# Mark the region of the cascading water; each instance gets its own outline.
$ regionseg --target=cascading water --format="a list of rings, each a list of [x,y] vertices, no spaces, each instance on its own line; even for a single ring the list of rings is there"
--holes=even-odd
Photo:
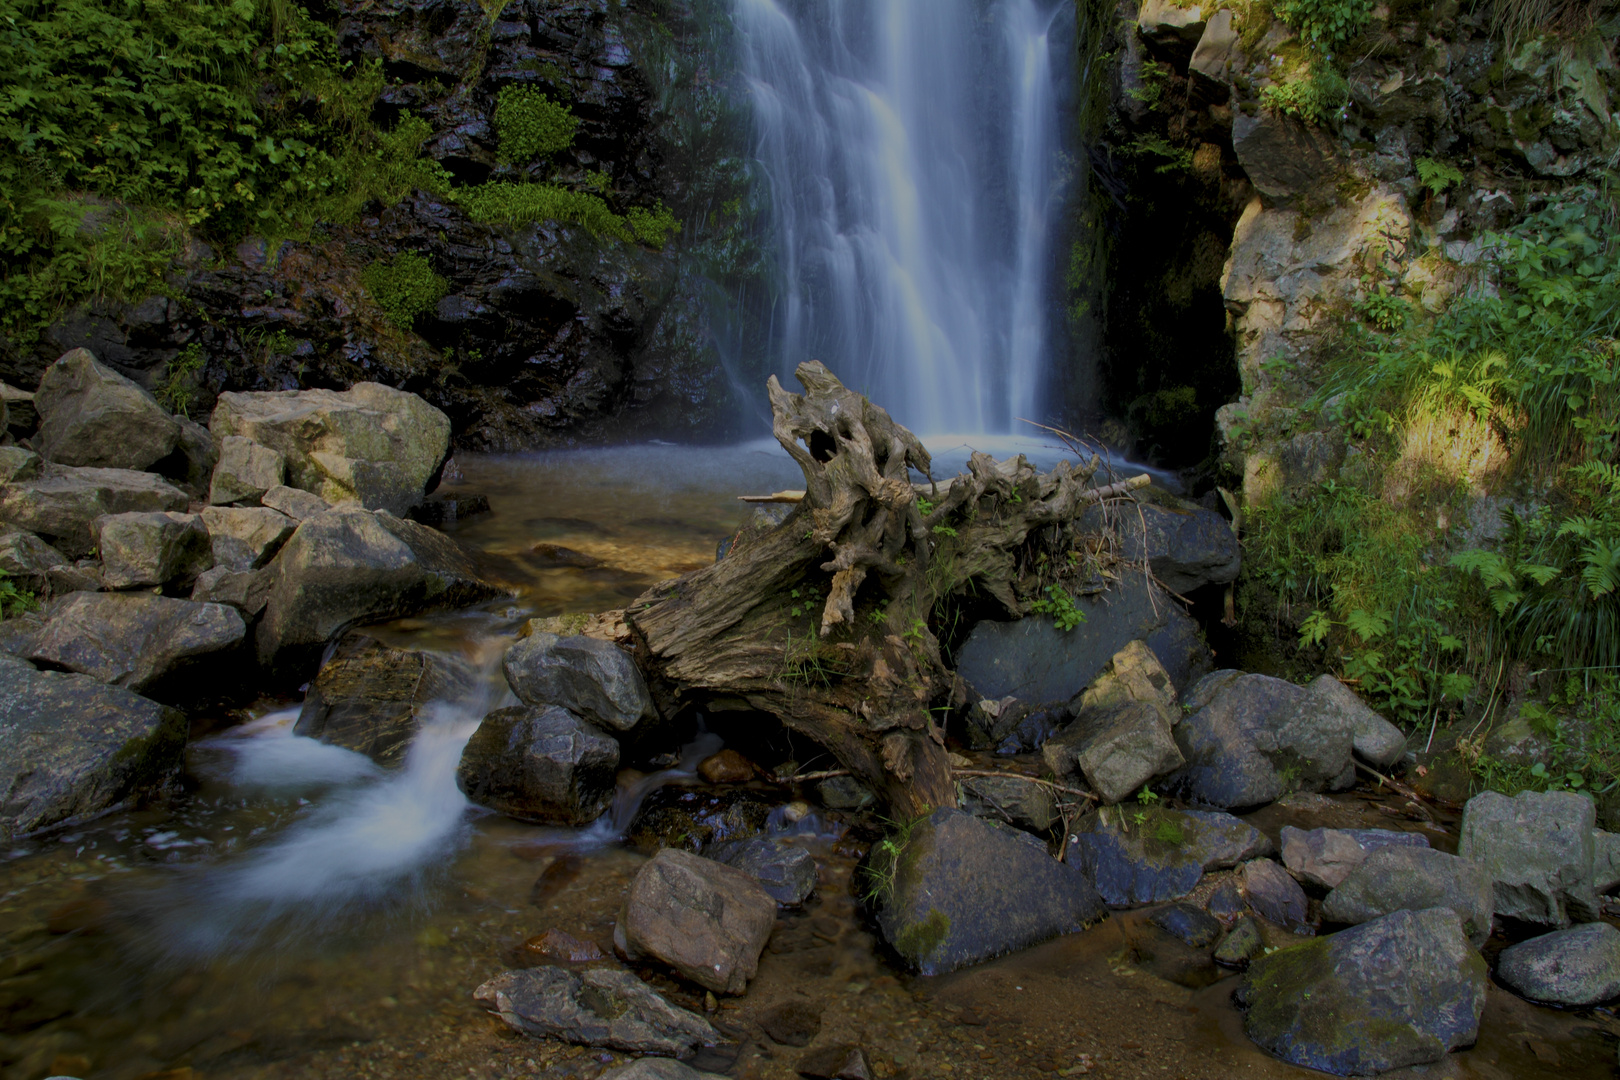
[[[1069,0],[733,0],[742,72],[750,91],[760,164],[769,185],[778,265],[772,329],[784,372],[805,359],[821,359],[847,384],[885,404],[903,422],[922,432],[1009,432],[1019,417],[1038,419],[1055,411],[1048,405],[1053,245],[1060,231],[1064,188],[1059,116],[1074,9]]]

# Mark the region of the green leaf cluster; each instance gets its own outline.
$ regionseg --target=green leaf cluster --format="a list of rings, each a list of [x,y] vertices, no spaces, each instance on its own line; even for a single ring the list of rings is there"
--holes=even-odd
[[[1431,158],[1423,157],[1416,159],[1415,165],[1418,177],[1421,184],[1436,196],[1443,194],[1447,189],[1464,181],[1464,174],[1453,165]]]
[[[33,610],[37,605],[36,599],[32,593],[19,587],[6,571],[0,569],[0,620]]]
[[[1051,584],[1044,587],[1045,596],[1030,603],[1029,608],[1031,613],[1052,616],[1055,629],[1066,632],[1087,621],[1084,612],[1078,608],[1072,596],[1061,585]]]
[[[373,300],[386,312],[393,323],[402,330],[409,330],[417,317],[432,309],[448,292],[448,282],[435,272],[426,255],[412,252],[400,254],[390,262],[373,262],[362,272],[362,283]]]
[[[1274,10],[1277,16],[1299,33],[1302,39],[1317,49],[1330,55],[1338,52],[1365,29],[1375,8],[1374,0],[1274,0]]]
[[[522,165],[548,158],[572,146],[580,122],[568,107],[551,101],[542,91],[530,86],[507,86],[500,91],[494,115],[494,122],[498,138],[498,159],[501,163]]]
[[[1323,125],[1333,119],[1349,101],[1349,86],[1341,74],[1326,59],[1315,59],[1303,74],[1261,89],[1260,99],[1263,106],[1312,124]]]

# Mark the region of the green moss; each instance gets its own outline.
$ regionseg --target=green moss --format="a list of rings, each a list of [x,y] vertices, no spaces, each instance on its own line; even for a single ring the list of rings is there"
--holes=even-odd
[[[945,941],[949,934],[951,926],[950,918],[936,908],[930,908],[924,918],[909,925],[896,936],[894,943],[897,952],[915,966],[922,966]]]
[[[500,91],[494,116],[494,122],[499,141],[498,160],[508,164],[524,164],[550,157],[572,146],[580,122],[567,107],[553,102],[541,90],[525,86],[507,86]]]
[[[386,312],[393,323],[402,330],[408,330],[418,316],[432,309],[448,290],[448,282],[434,271],[427,256],[417,253],[403,253],[388,263],[374,262],[362,273],[362,282],[370,296]]]
[[[662,249],[671,235],[680,232],[681,226],[660,200],[653,209],[631,208],[624,216],[631,231],[639,241],[657,249]]]

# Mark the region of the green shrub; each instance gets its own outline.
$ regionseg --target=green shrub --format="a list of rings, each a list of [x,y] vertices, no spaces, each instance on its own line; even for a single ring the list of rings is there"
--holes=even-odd
[[[154,395],[162,406],[171,413],[189,418],[195,392],[196,375],[202,370],[205,362],[200,344],[192,341],[178,352],[168,363],[165,378],[155,391]]]
[[[1306,73],[1262,89],[1260,99],[1263,106],[1317,125],[1325,124],[1337,116],[1349,101],[1349,85],[1333,66],[1324,59],[1315,59]]]
[[[625,218],[631,231],[640,242],[661,250],[671,235],[680,232],[681,227],[672,213],[660,201],[653,209],[633,208],[627,211]]]
[[[37,602],[32,593],[18,587],[6,571],[0,569],[0,621],[37,608]]]
[[[634,238],[623,218],[613,213],[605,201],[598,196],[553,185],[503,182],[491,182],[474,188],[458,189],[453,196],[474,221],[485,224],[520,225],[549,220],[583,225],[596,236],[630,241]]]
[[[1274,0],[1274,11],[1285,23],[1297,31],[1306,43],[1329,54],[1337,52],[1363,31],[1368,23],[1375,7],[1374,0]]]
[[[523,164],[550,157],[572,145],[579,122],[568,107],[552,102],[540,89],[524,86],[507,86],[500,91],[494,116],[494,122],[499,142],[498,161],[509,164]]]
[[[389,316],[391,321],[402,330],[409,330],[417,316],[431,310],[448,291],[448,283],[433,270],[427,256],[417,253],[403,253],[388,263],[374,262],[362,273],[362,282],[369,294]]]

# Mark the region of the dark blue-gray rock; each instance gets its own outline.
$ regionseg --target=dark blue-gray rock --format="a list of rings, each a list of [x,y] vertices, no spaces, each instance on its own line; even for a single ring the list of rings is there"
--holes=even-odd
[[[1253,959],[1233,998],[1244,1014],[1245,1031],[1260,1047],[1287,1062],[1339,1075],[1368,1075],[1442,1060],[1449,1051],[1475,1043],[1487,992],[1487,964],[1469,943],[1454,912],[1446,907],[1403,912]]]
[[[240,646],[246,635],[246,625],[238,611],[228,606],[164,597],[148,592],[124,593],[75,592],[52,603],[44,626],[33,641],[28,660],[87,675],[103,682],[140,692],[168,683],[171,690],[183,674],[218,681],[223,673],[217,670],[203,671],[201,665]]]
[[[926,975],[940,974],[1084,928],[1105,916],[1105,909],[1089,879],[1078,867],[1052,859],[1041,842],[1018,830],[997,826],[952,808],[941,808],[912,828],[900,853],[888,856],[888,867],[876,868],[887,881],[877,919],[885,938],[907,962]]]
[[[1406,750],[1406,737],[1403,732],[1369,707],[1352,691],[1333,676],[1324,674],[1306,686],[1310,706],[1326,712],[1337,713],[1351,729],[1353,751],[1361,759],[1381,768],[1388,768],[1401,760]]]
[[[1272,852],[1272,843],[1258,830],[1228,813],[1156,809],[1143,812],[1144,821],[1136,824],[1133,811],[1115,807],[1087,817],[1077,828],[1071,841],[1068,861],[1084,868],[1109,907],[1128,907],[1177,899],[1191,892],[1206,871],[1226,868]]]
[[[178,776],[188,733],[184,714],[124,689],[106,685],[84,675],[38,670],[25,661],[0,652],[0,818],[0,838],[6,839],[95,815],[140,794],[159,790]]]
[[[1139,501],[1135,512],[1121,516],[1117,526],[1124,559],[1138,562],[1146,555],[1155,577],[1169,589],[1184,595],[1209,584],[1228,584],[1236,579],[1241,567],[1241,554],[1236,534],[1225,517],[1195,504],[1163,496],[1153,501]],[[1082,516],[1082,527],[1099,528],[1104,524],[1104,512],[1094,507]]]
[[[200,573],[210,568],[213,562],[209,532],[198,515],[160,511],[112,514],[98,518],[91,524],[102,563],[102,578],[106,589],[121,589],[158,586],[172,583],[175,587],[188,590]]]
[[[1593,830],[1594,851],[1593,876],[1594,890],[1598,893],[1606,893],[1620,884],[1620,835],[1600,830]]]
[[[1222,927],[1219,921],[1200,908],[1184,903],[1177,903],[1156,911],[1150,917],[1150,921],[1156,926],[1194,948],[1204,948],[1214,944],[1221,935]]]
[[[144,470],[173,452],[181,435],[177,424],[146,389],[98,362],[89,351],[81,348],[66,353],[45,370],[33,399],[40,421],[34,441],[44,458],[64,466]]]
[[[977,726],[984,736],[977,745],[992,748],[998,754],[1009,756],[1039,750],[1061,729],[1073,719],[1067,702],[1052,702],[1041,704],[1031,704],[1009,697],[992,702],[987,700],[978,702],[973,715]]]
[[[531,634],[512,645],[503,656],[502,667],[509,685],[521,700],[536,705],[560,705],[596,723],[625,732],[655,713],[650,695],[634,660],[614,643],[585,636],[561,636],[544,632]]]
[[[1456,911],[1464,931],[1476,947],[1481,947],[1492,932],[1493,888],[1483,869],[1475,862],[1425,847],[1393,846],[1371,852],[1325,899],[1321,908],[1324,921],[1357,925],[1401,909],[1418,910],[1444,906]]]
[[[523,821],[577,825],[595,820],[609,804],[614,790],[619,754],[618,742],[562,707],[515,706],[488,713],[465,746],[456,772],[457,784],[472,802]]]
[[[1188,713],[1194,713],[1202,709],[1212,701],[1216,694],[1246,673],[1238,669],[1219,669],[1205,674],[1199,678],[1184,686],[1180,700],[1183,710]]]
[[[468,701],[479,687],[474,667],[458,656],[431,650],[396,648],[362,633],[350,632],[339,641],[306,692],[294,733],[361,753],[387,768],[403,765],[410,744],[437,703]]]
[[[970,814],[1006,823],[1031,832],[1045,833],[1059,818],[1051,790],[1046,786],[1021,779],[997,777],[967,777],[959,781],[962,809]]]
[[[1282,860],[1286,868],[1302,883],[1328,889],[1336,888],[1373,851],[1390,846],[1429,847],[1428,839],[1421,834],[1394,830],[1366,829],[1347,830],[1323,828],[1306,830],[1284,825],[1280,835]]]
[[[95,542],[90,523],[104,515],[128,512],[185,511],[190,501],[186,493],[154,474],[124,469],[87,468],[47,465],[37,476],[0,485],[0,521],[39,535],[72,559],[92,553]]]
[[[1245,864],[1242,873],[1242,888],[1247,904],[1255,913],[1273,923],[1293,931],[1308,930],[1308,899],[1300,886],[1279,864],[1268,859],[1256,859]]]
[[[1237,884],[1231,880],[1220,883],[1206,900],[1206,908],[1210,914],[1223,921],[1227,922],[1243,914],[1247,909],[1247,905]]]
[[[1259,925],[1251,916],[1241,916],[1236,920],[1217,946],[1213,954],[1216,963],[1224,966],[1238,968],[1244,967],[1263,952],[1264,944]]]
[[[1497,978],[1520,995],[1535,1002],[1568,1007],[1585,1007],[1599,1004],[1620,996],[1620,931],[1607,923],[1592,923],[1535,937],[1505,949],[1498,956]]]
[[[1496,914],[1542,925],[1565,927],[1572,922],[1596,921],[1600,914],[1593,884],[1595,807],[1588,797],[1565,792],[1523,792],[1513,798],[1489,790],[1467,801],[1460,827],[1458,854],[1480,864],[1493,885]]]
[[[631,1052],[675,1055],[688,1054],[698,1046],[715,1044],[721,1037],[702,1016],[673,1005],[629,971],[608,969],[593,969],[578,973],[551,965],[505,972],[479,986],[473,996],[517,1031],[534,1036]]]
[[[811,894],[817,885],[818,871],[816,861],[809,851],[779,838],[756,837],[748,840],[717,845],[708,852],[709,857],[753,875],[764,889],[778,904],[791,907],[800,906]]]

